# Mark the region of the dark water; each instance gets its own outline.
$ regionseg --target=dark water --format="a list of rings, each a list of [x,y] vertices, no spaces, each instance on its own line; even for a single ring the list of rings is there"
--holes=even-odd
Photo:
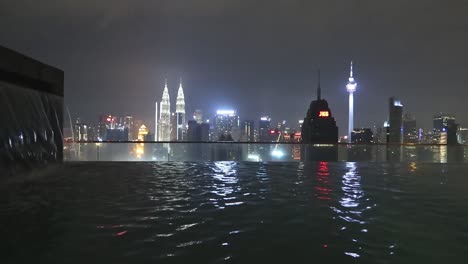
[[[24,182],[4,183],[0,189],[0,263],[286,263],[410,263],[468,263],[468,164],[368,163],[255,163],[212,162],[208,163],[70,163]]]

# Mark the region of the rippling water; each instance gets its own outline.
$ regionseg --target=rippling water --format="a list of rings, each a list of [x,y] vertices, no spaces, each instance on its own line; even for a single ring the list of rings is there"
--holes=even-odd
[[[16,182],[5,184],[0,188],[0,263],[253,263],[283,263],[288,260],[298,263],[466,263],[465,255],[468,250],[468,164],[366,163],[319,162],[315,163],[244,163],[228,162],[182,163],[169,162],[165,163],[68,163],[61,168],[21,183]]]

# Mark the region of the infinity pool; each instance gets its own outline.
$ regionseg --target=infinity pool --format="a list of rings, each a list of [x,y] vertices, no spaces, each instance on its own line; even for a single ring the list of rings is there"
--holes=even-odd
[[[466,263],[468,248],[468,164],[312,162],[308,163],[188,162],[142,163],[72,162],[21,180],[9,181],[0,187],[0,263],[286,263],[416,263]]]

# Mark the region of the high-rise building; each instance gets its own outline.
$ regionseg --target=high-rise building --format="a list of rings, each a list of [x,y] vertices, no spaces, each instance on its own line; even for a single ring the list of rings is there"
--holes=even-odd
[[[456,121],[455,116],[448,114],[439,114],[434,116],[433,123],[433,143],[440,144],[446,144],[446,135],[445,135],[449,126],[452,126],[456,124]]]
[[[351,142],[354,143],[370,144],[374,143],[374,138],[372,130],[369,128],[361,128],[359,129],[353,129],[353,131],[351,137]]]
[[[133,132],[133,128],[134,124],[133,117],[129,115],[127,115],[124,117],[123,126],[128,129],[128,139],[131,140],[135,140],[137,137],[137,135],[134,135]]]
[[[185,140],[184,139],[186,131],[186,119],[185,102],[183,89],[182,84],[182,78],[180,81],[176,102],[176,129],[177,127],[176,134],[176,140],[179,141]]]
[[[458,132],[458,143],[463,144],[468,144],[468,128],[465,128],[459,127]]]
[[[449,124],[447,127],[447,144],[450,145],[457,145],[458,143],[458,138],[457,134],[459,131],[459,125],[457,124]]]
[[[264,116],[260,118],[259,123],[259,141],[262,142],[270,142],[271,136],[270,137],[271,123],[271,118],[268,117],[268,116]]]
[[[105,121],[106,123],[106,117],[101,115],[100,117],[99,115],[97,130],[97,140],[100,141],[104,140],[106,136],[106,126]]]
[[[214,141],[224,140],[231,141],[229,140],[238,141],[239,139],[239,117],[234,110],[218,110],[216,113],[214,125],[213,138]]]
[[[254,121],[252,120],[246,120],[241,123],[241,141],[250,142],[254,142]]]
[[[282,134],[285,134],[287,131],[288,130],[286,126],[286,120],[284,120],[280,122],[279,121],[277,127]]]
[[[403,118],[403,143],[418,143],[419,141],[419,132],[416,126],[416,120],[413,115],[406,113]]]
[[[155,105],[155,118],[154,122],[155,128],[154,137],[154,141],[158,141],[159,139],[159,112],[158,103],[156,100]]]
[[[389,100],[389,135],[388,142],[386,143],[397,144],[402,144],[403,142],[403,106],[400,101],[393,97],[392,96]]]
[[[182,125],[184,117],[182,113],[172,113],[171,116],[171,133],[170,131],[171,136],[170,137],[171,141],[181,141],[185,140],[186,136],[186,132],[185,125],[182,129]]]
[[[128,134],[129,130],[126,128],[122,126],[117,126],[119,127],[109,128],[108,128],[106,132],[106,136],[105,141],[128,141]]]
[[[389,125],[388,121],[385,121],[383,127],[378,127],[376,130],[375,142],[377,143],[386,144],[389,140]]]
[[[353,74],[353,63],[351,60],[350,70],[350,74],[347,85],[346,86],[347,91],[349,94],[349,109],[348,130],[348,142],[352,142],[352,134],[351,136],[354,126],[354,112],[353,114],[354,108],[354,100],[353,95],[356,90],[357,86],[357,84],[354,79]]]
[[[318,77],[317,100],[312,101],[310,105],[303,123],[301,129],[302,143],[338,143],[338,127],[336,126],[336,122],[332,115],[331,109],[329,108],[327,100],[321,99],[320,72],[318,72]]]
[[[209,141],[209,124],[205,123],[203,123],[199,124],[198,122],[194,120],[190,120],[189,122],[188,120],[187,140],[190,141],[194,141],[198,142],[200,141],[204,142]]]
[[[141,127],[139,129],[138,135],[137,137],[139,141],[144,141],[145,139],[145,135],[146,137],[149,133],[148,129],[147,128],[145,125],[141,125]]]
[[[82,122],[81,122],[80,118],[77,118],[75,123],[74,126],[73,131],[74,141],[87,141],[88,139],[88,126]]]
[[[159,118],[158,131],[159,136],[158,140],[161,141],[170,141],[171,139],[171,121],[170,102],[170,98],[167,85],[167,80],[163,91],[162,99],[160,103],[160,108],[159,112],[160,116]]]
[[[196,109],[193,115],[194,120],[199,124],[203,123],[203,114],[202,110],[198,109]]]

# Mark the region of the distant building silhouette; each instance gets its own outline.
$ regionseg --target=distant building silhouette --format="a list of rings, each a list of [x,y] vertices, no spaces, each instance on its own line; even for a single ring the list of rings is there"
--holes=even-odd
[[[202,110],[198,109],[197,108],[194,112],[193,117],[195,121],[199,124],[203,123],[203,114]]]
[[[241,123],[241,141],[250,142],[254,142],[254,121],[252,120],[246,120]]]
[[[120,127],[117,128],[109,128],[108,130],[107,128],[105,141],[128,141],[128,132],[129,132],[128,128]]]
[[[262,142],[271,142],[270,129],[271,131],[271,118],[267,116],[264,116],[260,118],[259,123],[259,141]]]
[[[403,142],[403,136],[402,138],[403,132],[403,106],[400,101],[393,97],[392,96],[389,100],[389,135],[388,142],[386,143],[398,144],[402,144]]]
[[[81,122],[80,118],[77,118],[74,125],[73,130],[74,141],[87,141],[88,139],[88,126],[82,122]]]
[[[362,128],[358,129],[354,129],[351,135],[351,142],[354,143],[370,144],[374,143],[374,138],[372,130],[369,128]]]
[[[303,123],[301,130],[302,142],[305,143],[338,143],[338,127],[336,126],[336,122],[332,115],[331,109],[330,109],[327,101],[321,98],[320,75],[320,71],[319,73],[317,95],[317,100],[312,101],[310,105]]]
[[[465,128],[459,127],[458,134],[458,142],[461,144],[468,144],[468,128]]]
[[[456,122],[455,116],[448,114],[439,114],[434,116],[433,121],[433,143],[440,144],[447,144],[447,133],[448,127],[455,126]]]
[[[449,124],[447,127],[447,144],[450,145],[455,145],[459,144],[457,135],[459,130],[459,125],[457,124]]]
[[[187,140],[190,141],[209,141],[209,124],[205,123],[198,124],[196,120],[190,120],[189,122],[188,120]]]
[[[404,115],[403,120],[403,143],[418,143],[419,141],[419,132],[416,126],[416,119],[412,115],[408,113]]]

